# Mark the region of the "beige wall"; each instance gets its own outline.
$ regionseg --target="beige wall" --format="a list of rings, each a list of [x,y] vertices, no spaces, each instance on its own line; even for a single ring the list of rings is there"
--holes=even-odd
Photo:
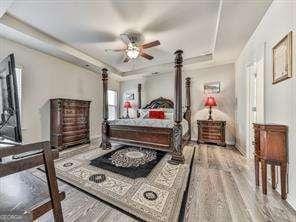
[[[207,119],[208,113],[208,109],[205,109],[203,105],[205,97],[206,97],[203,92],[203,85],[208,82],[219,81],[221,82],[221,93],[216,95],[215,95],[218,105],[213,111],[213,118],[216,120],[226,120],[227,122],[226,139],[228,144],[234,144],[235,142],[234,115],[235,103],[234,97],[235,93],[234,64],[223,65],[214,67],[190,71],[184,71],[183,80],[184,83],[186,77],[191,77],[192,81],[191,93],[192,109],[192,133],[193,139],[197,139],[197,129],[196,120],[201,119]],[[143,84],[143,104],[145,104],[152,100],[161,96],[174,100],[174,73],[167,74],[161,74],[158,76],[152,76],[137,80],[133,80],[122,82],[121,87],[121,96],[127,91],[133,91],[137,97],[137,85],[139,82]],[[183,106],[185,103],[185,93],[183,93]],[[133,103],[137,106],[137,99]],[[121,98],[121,105],[124,99],[125,98]],[[185,87],[185,82],[182,86]]]
[[[49,99],[60,97],[87,100],[91,100],[90,117],[90,135],[92,139],[101,135],[100,126],[102,115],[102,90],[100,76],[97,74],[54,57],[45,54],[8,40],[0,38],[0,59],[5,57],[10,53],[14,53],[17,66],[23,67],[22,80],[22,126],[23,140],[26,143],[50,139],[50,108]],[[119,90],[119,83],[110,79],[110,89]]]
[[[262,46],[266,43],[265,56],[265,84],[264,89],[265,95],[264,99],[265,111],[265,123],[274,123],[287,125],[289,128],[288,148],[289,164],[289,173],[288,177],[289,185],[288,202],[296,209],[296,136],[296,102],[295,98],[296,92],[296,81],[295,77],[296,63],[295,61],[296,55],[296,1],[287,1],[275,0],[271,5],[254,33],[243,50],[236,63],[236,95],[238,102],[236,117],[236,131],[238,145],[241,149],[246,150],[246,132],[248,125],[246,120],[247,88],[246,66],[256,60],[257,55],[261,53]],[[289,31],[293,31],[293,78],[287,80],[274,85],[272,83],[272,47],[284,37]]]

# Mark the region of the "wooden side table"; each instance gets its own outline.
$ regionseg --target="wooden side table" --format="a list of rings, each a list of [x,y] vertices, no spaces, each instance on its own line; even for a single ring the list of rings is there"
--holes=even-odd
[[[259,186],[259,164],[261,161],[262,190],[264,194],[267,194],[267,164],[271,164],[272,188],[276,190],[275,175],[275,166],[280,166],[281,190],[281,195],[282,199],[287,199],[287,151],[286,147],[287,135],[287,126],[282,125],[268,124],[255,124],[253,125],[255,133],[255,151],[254,155],[255,163],[255,177],[256,185]]]
[[[198,130],[198,143],[213,143],[222,146],[226,146],[225,139],[225,131],[226,121],[222,121],[204,120],[197,120]]]

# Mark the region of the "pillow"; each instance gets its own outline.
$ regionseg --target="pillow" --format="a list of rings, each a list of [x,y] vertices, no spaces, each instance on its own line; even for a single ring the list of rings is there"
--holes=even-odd
[[[165,118],[164,111],[162,111],[150,110],[149,113],[149,118],[152,119],[164,119]]]
[[[146,109],[138,109],[138,111],[140,115],[140,117],[138,118],[142,119],[147,118],[149,113],[148,114],[148,110]]]
[[[173,120],[174,118],[174,113],[165,113],[165,118],[168,119]]]

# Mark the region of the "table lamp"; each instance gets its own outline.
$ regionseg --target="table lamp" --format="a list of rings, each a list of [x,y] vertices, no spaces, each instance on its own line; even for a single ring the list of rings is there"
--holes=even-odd
[[[129,101],[125,101],[124,104],[124,108],[128,109],[127,110],[127,114],[126,117],[127,119],[130,118],[129,115],[129,108],[132,108],[131,103]]]
[[[207,98],[204,105],[207,107],[209,107],[209,115],[208,120],[213,120],[212,117],[212,107],[217,106],[217,104],[214,97],[210,96],[208,97]]]

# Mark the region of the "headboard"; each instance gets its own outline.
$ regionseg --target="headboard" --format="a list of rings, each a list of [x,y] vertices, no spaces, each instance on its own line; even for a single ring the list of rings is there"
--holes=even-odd
[[[149,109],[166,108],[172,108],[173,110],[174,106],[174,104],[170,99],[162,98],[164,97],[160,97],[156,99],[151,101],[151,102],[144,106],[143,109]]]

